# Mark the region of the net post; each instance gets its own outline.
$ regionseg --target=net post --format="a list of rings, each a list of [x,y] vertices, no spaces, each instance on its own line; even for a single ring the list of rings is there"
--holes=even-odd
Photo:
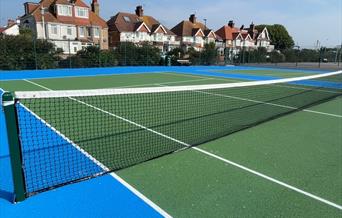
[[[17,118],[16,114],[15,103],[15,99],[12,93],[8,92],[4,92],[2,96],[2,102],[5,118],[7,130],[8,142],[9,147],[11,164],[14,189],[14,195],[15,193],[14,200],[15,202],[19,202],[25,200],[26,198],[25,184],[22,161],[21,149],[19,137],[19,131]]]

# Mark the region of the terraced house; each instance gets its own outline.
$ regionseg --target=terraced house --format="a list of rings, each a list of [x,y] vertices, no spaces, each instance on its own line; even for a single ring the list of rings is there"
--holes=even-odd
[[[225,48],[229,48],[234,54],[243,49],[252,50],[261,47],[265,48],[269,52],[273,50],[275,46],[272,46],[268,31],[266,27],[260,32],[256,29],[254,24],[252,22],[248,28],[245,28],[243,24],[240,28],[235,27],[235,24],[233,20],[230,20],[227,25],[225,25],[215,32],[217,36],[219,36],[223,40]]]
[[[92,0],[91,8],[82,1],[80,0],[43,0],[37,3],[28,2],[24,3],[25,13],[20,19],[21,26],[32,29],[38,39],[45,39],[55,44],[57,48],[62,49],[64,54],[74,54],[83,48],[89,46],[98,46],[102,49],[108,49],[108,28],[106,23],[99,15],[99,4],[97,0]]]
[[[202,23],[197,21],[195,14],[191,14],[193,15],[190,15],[189,20],[184,20],[179,23],[174,27],[170,30],[173,32],[177,35],[177,40],[179,40],[183,49],[186,50],[192,46],[195,50],[199,51],[203,49],[205,43],[209,43],[211,42],[215,43],[216,39],[217,38],[215,33],[210,29]]]
[[[158,21],[158,20],[151,16],[144,15],[144,11],[142,6],[137,6],[134,15],[133,13],[119,12],[109,20],[107,22],[109,29],[109,46],[114,48],[121,42],[131,42],[137,44],[147,43],[154,46],[158,47],[161,51],[166,52],[176,47],[179,47],[179,43],[176,39],[176,35],[165,26]]]

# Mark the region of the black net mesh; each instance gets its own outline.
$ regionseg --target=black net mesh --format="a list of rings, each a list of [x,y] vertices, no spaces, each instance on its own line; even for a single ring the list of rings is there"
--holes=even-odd
[[[121,169],[183,149],[201,144],[280,116],[330,99],[342,95],[341,74],[320,80],[304,81],[267,85],[219,89],[182,91],[138,94],[98,95],[82,97],[61,97],[18,99],[16,104],[19,126],[27,196],[66,184],[93,177]]]

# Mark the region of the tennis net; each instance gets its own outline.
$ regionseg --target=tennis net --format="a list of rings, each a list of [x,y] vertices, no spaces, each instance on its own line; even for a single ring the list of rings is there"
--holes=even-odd
[[[6,93],[4,97],[4,104],[10,140],[12,164],[16,184],[25,198],[34,194],[48,190],[71,183],[112,172],[168,154],[207,142],[256,125],[278,117],[342,95],[342,72],[334,72],[320,75],[275,80],[189,86],[179,86],[91,90],[16,92],[13,99],[9,98],[10,94]],[[15,113],[11,118],[11,107]],[[17,130],[17,136],[12,134]],[[13,139],[18,137],[17,141]]]

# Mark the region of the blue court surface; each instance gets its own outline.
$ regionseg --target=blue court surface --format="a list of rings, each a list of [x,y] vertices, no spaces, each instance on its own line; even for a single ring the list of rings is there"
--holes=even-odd
[[[1,140],[0,149],[0,218],[19,217],[157,217],[170,216],[164,210],[151,201],[132,185],[127,183],[114,173],[62,187],[33,196],[18,204],[13,204],[13,188],[6,131],[4,116],[1,110],[0,115],[0,136]],[[0,71],[0,88],[2,88],[2,82],[18,82],[26,80],[51,79],[121,75],[156,74],[166,72],[182,76],[187,76],[195,82],[218,80],[235,81],[250,81],[279,79],[284,77],[267,74],[271,71],[281,71],[282,75],[298,75],[310,75],[322,73],[323,71],[300,70],[226,66],[224,67],[127,67],[80,69],[67,69],[32,71]],[[336,89],[342,89],[342,82],[330,81],[306,81],[293,83],[297,85],[312,87],[319,86]],[[36,137],[37,142],[47,140],[34,129],[43,129],[45,124],[38,119],[30,122],[36,126],[24,132],[25,138]],[[54,131],[45,134],[52,138],[59,138],[61,144],[66,145],[57,149],[61,153],[67,154],[71,153],[75,159],[76,149],[62,137],[57,136]],[[39,151],[43,161],[44,157],[57,151],[43,144]],[[102,171],[98,165],[88,159],[87,169],[92,169],[92,175]],[[64,178],[66,182],[74,179],[75,173],[60,175],[58,171],[52,173]],[[30,157],[29,150],[23,150],[28,153],[23,161],[30,165],[36,164],[31,160],[38,161]],[[38,189],[44,189],[48,179],[41,176],[44,183],[31,185]],[[69,167],[61,160],[53,163],[57,169]],[[79,172],[78,177],[83,179],[82,166],[76,164],[72,167]],[[87,162],[86,157],[80,152],[77,160],[83,164]],[[17,110],[23,116],[29,112],[22,107]],[[242,73],[246,71],[266,72],[259,74]],[[184,79],[180,84],[185,84],[192,81]],[[30,142],[21,141],[25,149],[25,144]],[[54,168],[47,163],[44,167]],[[57,185],[52,183],[47,185],[52,186]],[[27,181],[29,188],[31,181]],[[20,88],[13,88],[19,91]],[[56,160],[59,160],[56,153]]]

